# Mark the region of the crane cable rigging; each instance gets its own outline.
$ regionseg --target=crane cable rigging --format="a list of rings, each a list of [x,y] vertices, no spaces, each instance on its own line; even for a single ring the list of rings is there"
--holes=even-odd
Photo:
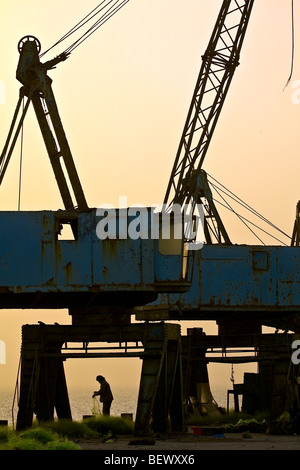
[[[96,31],[107,21],[113,16],[124,6],[130,1],[128,0],[102,0],[92,11],[81,20],[63,36],[56,42],[39,56],[41,58],[47,53],[55,47],[60,44],[100,14],[102,15],[77,39],[69,46],[64,50],[62,54],[68,55],[81,44]]]
[[[209,183],[216,193],[220,196],[224,203],[220,202],[214,196],[214,201],[221,205],[235,214],[246,226],[261,243],[265,246],[265,244],[257,234],[252,230],[248,224],[252,225],[272,238],[287,246],[286,243],[280,240],[273,235],[257,225],[253,222],[241,215],[236,212],[231,205],[227,202],[225,198],[221,193],[225,194],[228,197],[235,201],[234,202],[238,204],[268,225],[273,229],[279,232],[284,236],[290,239],[292,238],[278,227],[254,209],[213,177],[207,173]]]
[[[290,74],[288,78],[285,86],[284,89],[288,86],[291,80],[293,73],[294,64],[294,60],[295,40],[295,36],[294,17],[294,0],[291,0],[291,26],[292,30],[291,35],[292,37],[291,42],[292,40],[291,47],[291,65]]]
[[[95,21],[91,27],[67,48],[65,50],[62,54],[68,55],[96,31],[108,20],[118,12],[130,0],[102,0],[98,5],[61,38],[49,48],[38,56],[41,58],[48,52],[68,38],[98,15],[101,13],[101,16]],[[21,127],[21,139],[20,152],[19,175],[18,202],[18,210],[20,210],[21,202],[21,194],[22,172],[23,155],[24,123],[22,120]],[[0,160],[0,172],[2,171],[2,167],[5,166],[5,160]],[[24,114],[24,96],[23,98],[23,116]]]
[[[273,235],[246,218],[236,212],[221,193],[225,194],[243,207],[245,209],[251,212],[255,216],[261,219],[261,220],[272,228],[291,240],[291,236],[287,235],[284,231],[277,227],[271,222],[260,214],[228,189],[214,178],[206,172],[207,176],[212,180],[209,180],[210,185],[214,190],[221,198],[223,202],[219,201],[214,198],[214,201],[235,214],[241,221],[264,246],[265,244],[262,240],[254,231],[248,224],[252,225],[266,234],[277,241],[287,246],[286,242],[283,242]],[[291,0],[291,64],[290,73],[285,86],[284,89],[288,86],[291,80],[293,75],[294,63],[295,41],[295,21],[294,4],[294,0]]]

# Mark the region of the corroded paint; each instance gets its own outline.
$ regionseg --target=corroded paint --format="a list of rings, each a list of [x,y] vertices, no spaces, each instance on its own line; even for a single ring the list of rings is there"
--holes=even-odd
[[[190,317],[194,314],[203,314],[202,318],[212,319],[216,313],[229,312],[262,312],[266,311],[279,312],[298,312],[300,307],[300,247],[270,246],[266,247],[241,245],[206,245],[196,255],[191,288],[188,292],[180,294],[161,293],[154,303],[138,311],[137,318],[145,318],[145,312],[151,318],[179,318]]]
[[[32,306],[50,308],[54,306],[63,308],[69,305],[76,305],[80,294],[85,294],[79,302],[88,303],[90,294],[94,298],[99,293],[98,303],[117,301],[118,294],[131,293],[143,293],[149,302],[149,293],[153,293],[153,300],[159,292],[180,291],[189,289],[189,285],[182,277],[182,255],[166,256],[159,253],[158,240],[106,239],[101,241],[96,234],[97,219],[96,208],[84,212],[76,211],[0,212],[0,308],[13,308],[17,306],[24,308]],[[66,223],[72,224],[74,236],[69,239],[59,239],[59,226]],[[137,301],[144,303],[143,298],[140,294],[136,300],[130,295],[130,304],[135,306]],[[36,302],[36,293],[44,300]],[[3,292],[12,293],[11,297],[1,295]],[[15,293],[23,296],[16,297]]]

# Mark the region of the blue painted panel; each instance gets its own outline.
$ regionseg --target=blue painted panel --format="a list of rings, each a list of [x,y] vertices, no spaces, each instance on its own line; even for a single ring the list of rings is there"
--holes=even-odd
[[[25,280],[27,285],[37,286],[41,284],[41,249],[42,229],[40,221],[40,217],[37,213],[6,212],[4,217],[1,218],[0,229],[0,248],[1,252],[0,263],[0,286],[12,286],[21,290]]]
[[[160,305],[165,311],[176,306],[181,312],[190,311],[208,312],[260,310],[265,311],[282,311],[283,309],[293,311],[300,308],[300,247],[292,247],[270,246],[266,247],[239,245],[226,246],[218,245],[206,245],[197,253],[193,273],[192,285],[189,291],[181,294],[174,294],[170,293],[160,294],[157,300],[145,308],[148,312],[156,311]]]
[[[278,304],[290,304],[296,306],[300,306],[300,263],[299,248],[295,247],[294,249],[281,250],[278,254]]]
[[[68,286],[87,286],[92,284],[92,275],[91,271],[92,261],[92,253],[91,236],[92,232],[91,217],[89,213],[79,213],[77,218],[78,238],[70,240],[60,239],[57,233],[58,225],[66,220],[64,217],[60,218],[60,214],[48,212],[43,214],[42,254],[42,261],[43,283],[50,290],[58,288],[68,290]]]

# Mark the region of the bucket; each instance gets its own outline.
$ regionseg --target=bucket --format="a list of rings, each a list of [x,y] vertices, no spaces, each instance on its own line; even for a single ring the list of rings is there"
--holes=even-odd
[[[201,428],[199,427],[192,427],[194,437],[195,436],[201,436],[202,434]]]

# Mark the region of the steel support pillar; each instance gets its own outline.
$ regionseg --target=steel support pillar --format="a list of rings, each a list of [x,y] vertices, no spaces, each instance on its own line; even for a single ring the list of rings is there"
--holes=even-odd
[[[57,417],[60,419],[72,419],[71,411],[66,384],[64,369],[62,360],[58,358],[41,358],[41,364],[36,391],[35,412],[40,423],[54,419],[54,410],[56,410]]]
[[[244,373],[244,383],[234,385],[236,392],[243,396],[242,410],[252,414],[258,411],[264,411],[269,412],[272,419],[278,418],[282,413],[291,409],[295,402],[300,406],[299,366],[292,363],[292,342],[299,337],[294,334],[257,334],[254,324],[253,332],[249,334],[239,334],[210,336],[202,334],[200,330],[194,329],[193,334],[181,338],[183,354],[184,397],[186,402],[190,400],[192,406],[187,411],[194,413],[198,408],[202,412],[204,402],[208,413],[214,411],[215,405],[210,392],[206,365],[210,362],[218,363],[237,364],[258,362],[258,373]],[[207,355],[207,349],[211,349],[211,354]],[[213,348],[217,354],[212,354]],[[235,349],[236,355],[231,355]],[[247,349],[249,355],[244,355]],[[196,396],[196,400],[189,399]]]
[[[290,345],[287,345],[285,355],[278,355],[278,350],[270,348],[266,351],[262,348],[258,357],[263,354],[263,360],[258,362],[258,373],[259,385],[258,392],[261,391],[257,398],[258,404],[262,408],[261,402],[269,410],[271,419],[277,419],[283,412],[287,412],[292,409],[295,401],[297,401],[297,407],[300,407],[299,398],[299,365],[292,364],[291,355],[291,350]]]
[[[166,432],[169,430],[183,430],[183,404],[182,381],[181,354],[180,327],[176,325],[164,324],[162,323],[155,326],[155,329],[149,330],[149,334],[144,344],[145,348],[145,353],[143,356],[143,361],[135,428],[135,436],[147,435],[150,430],[150,422],[152,416],[152,430],[155,432]]]
[[[60,352],[62,343],[48,341],[45,335],[43,326],[27,327],[23,328],[21,358],[21,371],[19,407],[17,419],[17,430],[26,429],[32,425],[33,413],[35,413],[39,422],[52,420],[54,417],[54,410],[56,410],[57,417],[61,419],[63,418],[72,419],[62,357],[47,357],[47,351],[52,351]]]
[[[202,415],[219,416],[220,414],[219,408],[214,399],[210,389],[209,378],[207,366],[208,361],[205,360],[207,348],[205,347],[199,347],[199,343],[203,334],[202,329],[197,328],[188,329],[188,335],[181,338],[182,342],[182,350],[183,372],[185,414],[187,418],[190,414],[195,415]]]

